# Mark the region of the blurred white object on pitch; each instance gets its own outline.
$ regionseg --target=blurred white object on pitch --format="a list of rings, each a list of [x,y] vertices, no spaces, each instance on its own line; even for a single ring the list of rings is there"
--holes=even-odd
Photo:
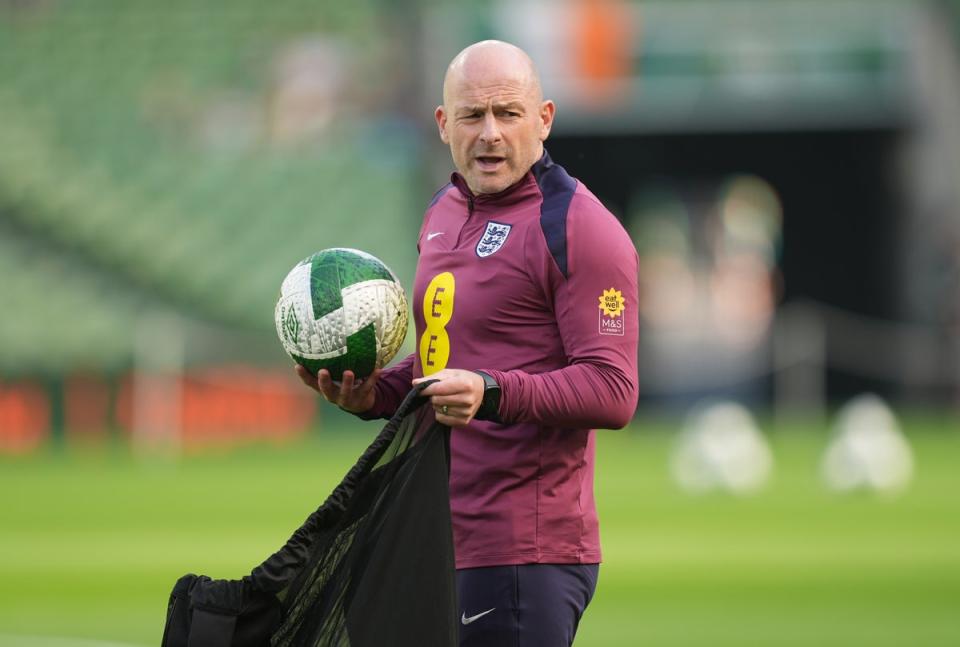
[[[684,490],[697,493],[720,490],[743,494],[758,490],[766,484],[772,472],[773,460],[768,444],[748,410],[741,405],[731,402],[717,402],[696,407],[690,415],[673,451],[671,469],[673,477]]]
[[[821,466],[823,476],[831,489],[842,491],[864,489],[894,494],[907,486],[913,476],[913,456],[911,448],[901,430],[894,414],[881,398],[867,394],[856,397],[842,408],[835,425],[833,438],[827,448]]]

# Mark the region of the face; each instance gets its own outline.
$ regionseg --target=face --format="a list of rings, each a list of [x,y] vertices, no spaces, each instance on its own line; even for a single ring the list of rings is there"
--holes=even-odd
[[[442,141],[450,147],[455,166],[475,194],[497,193],[517,182],[542,155],[542,144],[549,134],[555,109],[553,102],[540,100],[536,86],[525,72],[512,73],[509,65],[459,70],[448,77],[444,105],[438,107],[435,114]]]

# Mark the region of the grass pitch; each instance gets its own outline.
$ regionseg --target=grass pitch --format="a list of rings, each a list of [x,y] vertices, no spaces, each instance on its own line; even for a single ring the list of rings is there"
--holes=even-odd
[[[680,493],[669,479],[666,465],[672,436],[664,425],[637,425],[629,432],[599,432],[597,490],[605,555],[597,594],[581,624],[577,647],[624,645],[848,646],[959,645],[960,636],[960,425],[917,421],[906,426],[916,454],[917,476],[909,491],[892,500],[865,494],[838,496],[824,490],[816,472],[826,436],[821,430],[783,430],[771,436],[776,462],[775,478],[763,492],[743,499],[720,495],[694,497]],[[167,595],[175,579],[189,570],[215,577],[239,577],[279,547],[344,474],[380,425],[372,422],[366,427],[322,433],[298,446],[248,449],[235,453],[186,458],[177,464],[140,463],[119,452],[0,460],[0,646],[53,645],[160,644]],[[72,638],[63,643],[37,636]]]

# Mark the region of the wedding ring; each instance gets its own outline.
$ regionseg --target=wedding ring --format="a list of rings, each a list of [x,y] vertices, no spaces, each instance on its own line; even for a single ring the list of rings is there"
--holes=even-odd
[[[441,408],[441,412],[443,415],[447,415],[448,411],[448,405],[443,405]]]

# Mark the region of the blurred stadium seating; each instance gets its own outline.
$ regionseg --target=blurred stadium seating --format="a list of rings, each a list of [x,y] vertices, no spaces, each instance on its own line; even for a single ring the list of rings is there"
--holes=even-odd
[[[173,347],[184,346],[170,369],[189,373],[182,380],[227,381],[210,389],[228,389],[231,378],[216,366],[260,365],[266,373],[253,382],[273,385],[260,395],[268,399],[277,387],[273,366],[290,373],[273,331],[273,308],[281,279],[296,262],[322,247],[358,247],[382,257],[407,284],[412,277],[420,196],[415,194],[420,166],[418,147],[392,109],[379,104],[391,81],[375,64],[389,45],[372,27],[382,16],[374,4],[327,5],[297,1],[269,7],[243,0],[224,8],[200,2],[144,3],[97,0],[82,2],[0,2],[0,288],[0,390],[7,404],[0,406],[0,451],[36,447],[51,430],[70,433],[78,418],[70,409],[70,376],[99,374],[108,381],[109,416],[96,418],[106,425],[136,426],[138,417],[124,412],[126,375],[158,370],[150,358],[164,355],[164,339],[149,340],[157,317],[179,322]],[[196,388],[166,413],[181,416],[184,435],[197,432]],[[315,406],[297,391],[295,415],[278,420],[305,430]],[[200,415],[250,436],[236,420]],[[283,388],[298,388],[288,378]]]
[[[68,365],[80,359],[87,365],[115,366],[129,359],[137,311],[154,303],[233,328],[264,331],[272,329],[272,310],[280,279],[299,258],[327,246],[357,246],[382,256],[403,278],[410,278],[414,257],[412,224],[418,216],[410,197],[417,153],[399,137],[389,138],[389,119],[341,99],[352,90],[347,81],[332,81],[323,100],[336,115],[336,127],[319,128],[294,146],[272,136],[272,125],[284,118],[273,100],[287,83],[282,63],[292,43],[329,42],[361,32],[376,16],[365,7],[309,9],[306,2],[285,3],[266,12],[255,2],[232,2],[229,12],[198,2],[151,4],[98,0],[80,3],[25,2],[0,4],[0,78],[0,267],[4,275],[0,296],[9,315],[0,317],[3,345],[0,365],[7,370]],[[360,51],[355,37],[342,57],[376,57],[377,49]]]

